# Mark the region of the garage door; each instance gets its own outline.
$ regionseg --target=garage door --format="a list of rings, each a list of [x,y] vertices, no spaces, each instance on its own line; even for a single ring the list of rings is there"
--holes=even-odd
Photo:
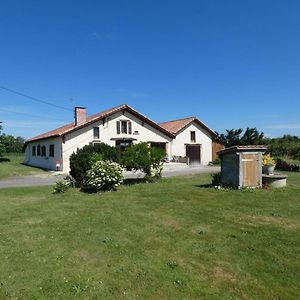
[[[189,163],[192,164],[200,164],[201,160],[201,145],[186,145],[186,155],[189,159]]]

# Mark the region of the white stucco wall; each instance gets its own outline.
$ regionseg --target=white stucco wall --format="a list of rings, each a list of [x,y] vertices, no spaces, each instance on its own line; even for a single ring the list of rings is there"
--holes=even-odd
[[[212,159],[212,140],[210,134],[207,132],[195,122],[193,122],[175,137],[177,138],[172,141],[171,146],[171,152],[173,156],[179,156],[186,157],[186,144],[201,144],[201,165],[207,165]],[[196,136],[196,141],[191,143],[191,137],[190,132],[195,130]]]
[[[57,161],[61,161],[61,167],[63,172],[69,172],[69,158],[72,153],[86,145],[92,142],[102,142],[112,146],[116,146],[116,139],[134,139],[132,143],[147,142],[159,142],[166,143],[166,151],[168,156],[186,156],[186,148],[185,144],[193,144],[190,139],[190,131],[196,131],[196,140],[195,144],[201,144],[201,164],[208,164],[212,159],[212,141],[209,133],[194,122],[177,135],[175,140],[155,128],[126,111],[124,114],[120,111],[106,118],[104,124],[102,120],[98,121],[75,131],[67,134],[63,137],[59,137],[28,143],[26,149],[24,162],[30,165],[55,170]],[[116,121],[128,120],[132,122],[132,134],[117,134],[117,130]],[[46,157],[38,156],[32,156],[32,146],[39,146],[46,146]],[[93,137],[93,127],[99,127],[100,137],[97,141]],[[49,145],[54,143],[55,151],[55,158],[49,157]]]
[[[61,161],[62,153],[62,140],[59,136],[55,138],[51,138],[33,142],[28,143],[25,150],[25,156],[24,163],[28,164],[29,165],[43,168],[51,170],[55,170],[56,168],[56,161]],[[39,144],[42,148],[42,146],[46,146],[46,155],[45,157],[39,156],[33,156],[32,153],[32,149],[34,145],[36,148],[36,155],[37,153],[37,147]],[[50,157],[49,154],[49,148],[50,144],[54,144],[54,157]]]
[[[81,148],[86,145],[92,142],[102,142],[112,146],[116,145],[115,139],[131,138],[134,139],[133,143],[146,142],[163,142],[167,143],[166,151],[169,155],[170,151],[170,143],[172,139],[155,128],[154,128],[128,112],[126,110],[125,114],[118,112],[106,118],[103,125],[103,119],[66,135],[63,145],[63,172],[69,172],[69,158],[71,154],[77,150],[77,148]],[[117,134],[117,130],[116,121],[127,120],[132,121],[132,134]],[[99,127],[100,131],[100,140],[93,140],[93,127]]]

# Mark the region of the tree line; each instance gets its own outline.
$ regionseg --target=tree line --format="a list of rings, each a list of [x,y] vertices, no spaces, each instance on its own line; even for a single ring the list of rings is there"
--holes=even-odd
[[[22,153],[24,149],[25,139],[19,136],[17,137],[3,133],[3,128],[0,121],[0,156],[11,153]]]
[[[300,137],[296,136],[288,135],[283,135],[282,137],[274,138],[269,138],[265,137],[263,132],[259,132],[256,128],[248,128],[244,131],[242,128],[226,130],[225,133],[217,134],[219,140],[225,144],[225,147],[229,147],[237,145],[266,145],[268,148],[268,152],[270,152],[272,156],[279,157],[286,157],[298,160],[300,159]]]

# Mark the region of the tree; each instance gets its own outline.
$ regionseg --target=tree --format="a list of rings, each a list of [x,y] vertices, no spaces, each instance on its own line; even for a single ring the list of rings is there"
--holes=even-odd
[[[162,165],[162,160],[165,155],[165,151],[161,149],[155,147],[151,149],[146,142],[140,142],[142,143],[132,145],[124,150],[122,161],[125,166],[127,170],[140,170],[145,173],[145,179],[150,180],[161,177]]]
[[[289,135],[285,135],[282,137],[270,139],[265,139],[265,143],[268,147],[268,151],[272,154],[272,156],[284,158],[291,158],[296,160],[300,160],[300,137]]]
[[[4,153],[22,153],[24,149],[25,139],[19,136],[17,137],[15,137],[11,135],[7,135],[2,132],[3,128],[1,124],[3,123],[0,120],[0,156],[3,156]]]
[[[261,133],[255,128],[250,128],[248,127],[245,131],[243,135],[240,135],[243,133],[243,129],[240,128],[236,129],[229,129],[231,130],[226,129],[226,134],[218,134],[219,138],[223,141],[225,142],[226,147],[229,147],[237,145],[252,145],[263,144],[264,142],[264,134],[262,131]]]
[[[226,129],[226,134],[221,134],[220,133],[219,138],[225,142],[226,147],[230,147],[236,145],[238,145],[240,142],[240,135],[243,131],[243,129],[239,128],[237,129],[232,129],[230,130]]]
[[[262,131],[260,134],[256,128],[250,128],[248,127],[245,132],[243,136],[241,137],[240,144],[243,145],[254,145],[263,144],[264,134]]]

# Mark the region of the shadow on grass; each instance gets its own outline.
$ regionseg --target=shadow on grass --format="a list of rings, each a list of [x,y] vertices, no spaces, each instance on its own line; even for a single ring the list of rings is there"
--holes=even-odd
[[[212,184],[202,184],[200,185],[195,185],[195,187],[202,188],[212,188],[215,186]]]
[[[123,185],[127,185],[129,186],[141,183],[147,183],[147,180],[143,178],[131,178],[129,179],[125,179],[122,184]],[[102,193],[109,192],[107,191],[97,191],[97,190],[93,188],[81,187],[77,187],[79,188],[81,192],[89,194],[93,194]],[[108,191],[110,192],[118,191],[115,189],[113,189],[111,190]]]
[[[123,182],[123,185],[132,185],[141,183],[145,183],[148,181],[144,178],[128,178],[129,179],[125,179]]]
[[[45,168],[32,165],[21,162],[20,165],[23,165],[34,169],[44,171],[46,172],[53,171]]]

